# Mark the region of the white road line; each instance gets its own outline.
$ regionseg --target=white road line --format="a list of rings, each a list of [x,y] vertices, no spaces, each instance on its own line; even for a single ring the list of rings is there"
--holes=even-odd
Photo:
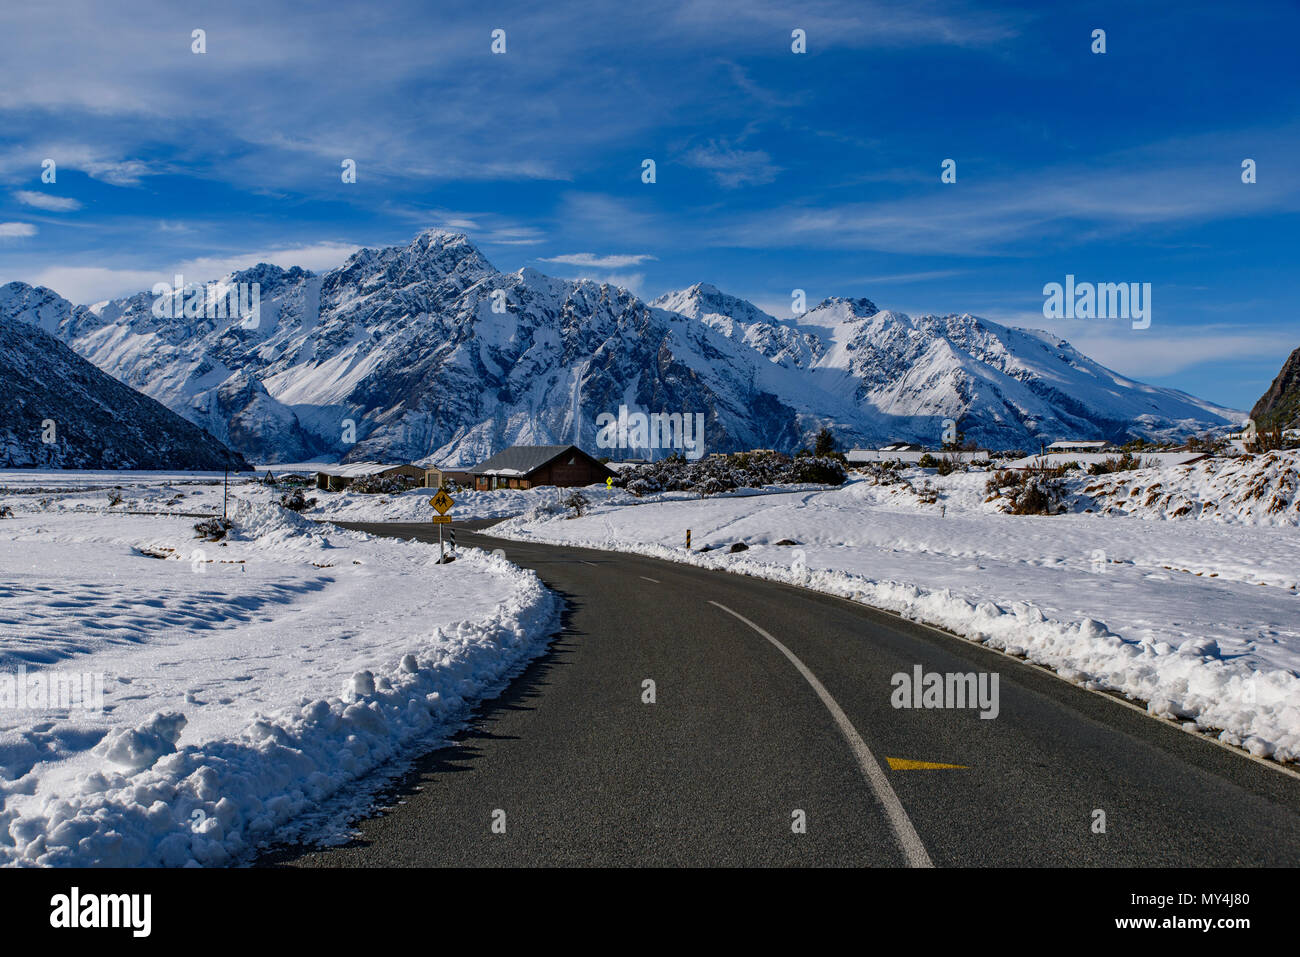
[[[659,584],[659,580],[654,579],[646,576],[639,576],[644,580]]]
[[[593,567],[598,567],[597,564],[589,561],[584,560],[580,560],[581,562],[589,565]]]
[[[885,810],[886,815],[910,867],[926,868],[934,866],[920,838],[883,770],[843,710],[808,667],[783,644],[762,628],[742,615],[715,601],[709,600],[712,604],[743,622],[766,639],[785,655],[808,682],[830,712],[858,762],[866,780]]]

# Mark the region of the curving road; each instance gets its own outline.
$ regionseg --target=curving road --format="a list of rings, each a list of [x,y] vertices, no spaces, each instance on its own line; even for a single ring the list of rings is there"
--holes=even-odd
[[[504,550],[512,562],[533,569],[569,603],[564,626],[551,647],[454,742],[422,759],[388,811],[359,823],[360,838],[341,848],[281,850],[263,863],[306,867],[512,865],[1280,866],[1300,864],[1300,780],[1001,654],[869,608],[793,587],[625,554],[504,541],[466,530],[481,523],[458,524],[460,543]],[[919,665],[927,672],[998,672],[1001,710],[989,721],[971,709],[894,709],[890,677]],[[348,524],[372,533],[437,541],[437,528],[426,524]],[[655,703],[643,702],[645,680],[654,681]],[[1105,833],[1095,833],[1096,811],[1105,812]],[[921,768],[903,762],[961,765],[957,768]]]

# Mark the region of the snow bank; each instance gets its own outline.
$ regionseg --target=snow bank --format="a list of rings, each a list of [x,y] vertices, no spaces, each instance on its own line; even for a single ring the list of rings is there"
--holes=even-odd
[[[144,631],[130,644],[79,645],[77,668],[108,670],[112,679],[104,715],[39,714],[0,732],[0,863],[58,866],[224,865],[245,860],[290,823],[354,781],[418,747],[432,746],[460,727],[473,704],[495,694],[545,647],[558,622],[558,599],[532,574],[479,550],[461,549],[458,562],[438,567],[436,547],[376,538],[313,523],[269,503],[243,503],[235,511],[236,526],[223,550],[245,567],[225,565],[226,582],[241,584],[259,574],[283,579],[298,568],[318,582],[308,601],[261,623],[236,620],[224,631],[160,635]],[[222,567],[194,575],[183,563],[136,556],[127,573],[188,576],[193,588],[210,589]],[[58,544],[97,571],[109,563],[102,533]],[[476,614],[434,627],[426,600]],[[289,697],[286,686],[334,674],[335,687]],[[337,590],[337,608],[362,606],[354,620],[334,622],[334,612],[313,614]],[[153,540],[164,541],[177,520],[137,519],[127,525],[152,530]],[[10,528],[8,533],[55,539],[46,527]],[[441,576],[442,595],[430,597],[432,575]]]

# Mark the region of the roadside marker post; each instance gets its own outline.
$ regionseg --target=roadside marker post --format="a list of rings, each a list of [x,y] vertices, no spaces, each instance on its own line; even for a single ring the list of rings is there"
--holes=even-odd
[[[691,546],[691,530],[687,528],[686,533],[686,550],[689,551]]]

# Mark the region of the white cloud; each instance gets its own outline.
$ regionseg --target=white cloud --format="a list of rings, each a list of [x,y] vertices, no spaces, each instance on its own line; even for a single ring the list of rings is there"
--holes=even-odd
[[[49,288],[74,303],[91,303],[147,291],[157,282],[170,282],[178,272],[189,282],[207,282],[263,262],[286,268],[300,266],[315,272],[325,271],[339,265],[359,247],[354,244],[328,242],[314,245],[247,252],[238,254],[192,258],[153,269],[59,266],[42,269],[33,274],[6,277]],[[0,236],[5,235],[3,226],[24,224],[0,224]]]
[[[73,303],[84,304],[132,294],[149,289],[153,283],[158,282],[160,274],[156,271],[134,270],[123,270],[99,267],[61,267],[55,266],[40,270],[34,274],[12,277],[36,286],[45,286]]]
[[[360,247],[355,244],[326,242],[305,246],[248,252],[229,255],[200,257],[186,260],[164,271],[164,275],[169,276],[174,272],[180,272],[186,276],[186,281],[206,281],[216,279],[235,271],[242,270],[263,262],[285,268],[297,266],[316,272],[328,270],[340,265]]]
[[[555,263],[599,270],[615,270],[640,265],[647,261],[655,261],[656,257],[646,254],[616,255],[599,256],[591,253],[576,253],[538,259],[539,262]]]
[[[41,170],[44,159],[54,159],[58,173],[68,169],[81,171],[92,178],[117,186],[137,186],[142,177],[159,172],[140,160],[125,158],[112,147],[104,144],[90,144],[67,139],[44,143],[15,146],[0,153],[0,171],[9,174]],[[50,194],[29,192],[28,196],[47,196]]]
[[[17,200],[27,205],[49,211],[62,212],[76,211],[82,208],[83,204],[78,200],[68,197],[63,197],[35,191],[21,190],[13,194]]]
[[[0,224],[0,238],[14,238],[29,237],[34,235],[38,232],[37,228],[33,224],[20,222],[5,222]]]
[[[1205,363],[1235,360],[1277,360],[1278,366],[1296,345],[1287,330],[1220,324],[1187,325],[1171,319],[1162,324],[1158,311],[1149,329],[1136,330],[1123,320],[1048,320],[1038,312],[1010,312],[984,311],[979,314],[1003,325],[1034,330],[1044,330],[1067,341],[1086,356],[1124,375],[1143,381],[1153,378],[1172,376]]]

